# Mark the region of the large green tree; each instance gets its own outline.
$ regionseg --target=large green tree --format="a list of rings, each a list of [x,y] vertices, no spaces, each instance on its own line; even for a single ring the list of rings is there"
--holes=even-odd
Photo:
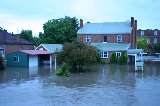
[[[65,43],[63,47],[63,49],[58,55],[57,62],[58,60],[60,64],[60,62],[65,62],[66,64],[74,70],[80,70],[80,71],[82,70],[84,66],[91,64],[98,61],[99,57],[98,51],[92,46],[90,46],[90,45],[78,40],[78,41],[76,40],[70,43]]]
[[[22,30],[20,34],[20,37],[23,39],[25,39],[31,42],[33,42],[32,30]]]
[[[142,37],[140,38],[138,38],[137,41],[137,48],[139,49],[143,49],[145,51],[149,50],[148,49],[147,39]]]
[[[71,18],[67,16],[64,18],[54,19],[50,20],[43,25],[44,33],[44,42],[47,43],[61,43],[61,44],[65,42],[69,42],[74,41],[72,40],[76,38],[76,34],[78,29],[78,21],[75,17]]]

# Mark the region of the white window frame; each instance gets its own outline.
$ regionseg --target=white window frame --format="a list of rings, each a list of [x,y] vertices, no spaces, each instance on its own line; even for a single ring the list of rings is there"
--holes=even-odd
[[[100,58],[108,58],[108,52],[106,51],[101,51],[100,54]]]
[[[141,36],[144,36],[144,31],[141,31]]]
[[[154,35],[157,35],[157,30],[155,30],[154,33]]]
[[[150,44],[150,38],[147,38],[147,44]]]
[[[117,58],[121,57],[121,52],[116,52],[116,56]],[[119,56],[119,54],[120,54],[120,55]]]
[[[18,56],[14,56],[14,62],[19,62],[19,57]]]
[[[157,38],[154,38],[154,43],[157,43]]]
[[[91,42],[91,36],[86,36],[86,42]]]
[[[40,49],[39,47],[39,50],[43,50],[42,46]]]
[[[121,43],[122,41],[122,35],[118,35],[117,38],[117,42]]]

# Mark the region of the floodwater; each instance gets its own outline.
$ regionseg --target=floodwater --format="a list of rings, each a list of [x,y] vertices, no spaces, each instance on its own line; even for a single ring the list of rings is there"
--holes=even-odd
[[[98,65],[90,66],[90,69],[87,69],[86,72],[80,73],[74,73],[69,77],[62,77],[56,76],[54,70],[50,70],[50,66],[39,67],[41,68],[34,67],[29,69],[27,68],[19,68],[7,67],[5,71],[0,72],[0,106],[160,106],[160,63],[156,62],[146,63],[145,64],[143,73],[139,72],[135,73],[133,69],[134,69],[134,65]]]

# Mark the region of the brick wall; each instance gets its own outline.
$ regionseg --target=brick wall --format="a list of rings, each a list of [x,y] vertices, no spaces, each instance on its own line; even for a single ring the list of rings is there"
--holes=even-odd
[[[91,36],[91,43],[102,43],[104,39],[104,36],[107,36],[107,42],[110,43],[117,43],[117,36],[119,35],[77,35],[77,38],[82,40],[82,41],[86,42],[86,36]],[[122,35],[122,43],[130,43],[131,41],[131,35]]]
[[[19,50],[34,50],[34,45],[5,45],[5,54],[12,53],[10,52],[15,52]]]

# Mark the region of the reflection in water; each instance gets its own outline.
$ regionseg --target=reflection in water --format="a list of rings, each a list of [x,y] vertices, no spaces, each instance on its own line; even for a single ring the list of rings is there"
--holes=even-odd
[[[95,65],[91,66],[87,69],[86,69],[84,73],[74,73],[69,77],[59,77],[55,75],[55,71],[51,70],[49,66],[38,67],[26,68],[19,68],[7,67],[5,71],[0,72],[0,105],[5,106],[26,106],[30,105],[47,106],[57,106],[84,105],[82,106],[91,105],[106,106],[106,105],[110,106],[115,105],[125,106],[125,105],[129,106],[134,105],[138,106],[149,105],[159,105],[160,91],[159,92],[160,86],[160,71],[157,69],[160,69],[159,63],[145,63],[144,73],[139,72],[137,73],[134,72],[134,65]]]

